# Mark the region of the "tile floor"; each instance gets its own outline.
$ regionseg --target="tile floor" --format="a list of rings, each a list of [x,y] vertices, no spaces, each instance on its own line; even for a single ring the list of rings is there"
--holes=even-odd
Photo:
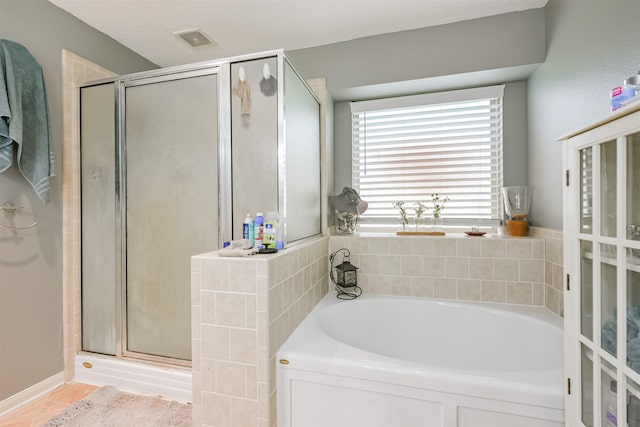
[[[82,399],[98,387],[96,386],[78,383],[68,383],[57,388],[46,395],[39,398],[26,405],[0,417],[0,427],[37,427],[78,401]]]

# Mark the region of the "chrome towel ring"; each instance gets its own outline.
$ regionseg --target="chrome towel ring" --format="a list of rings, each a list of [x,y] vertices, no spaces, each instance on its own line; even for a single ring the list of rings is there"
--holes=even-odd
[[[18,210],[24,207],[18,206],[10,202],[8,202],[1,206],[0,205],[0,210],[12,215]],[[17,227],[7,226],[0,223],[0,228],[12,231],[20,231],[29,229],[37,225],[37,222],[33,222],[32,224],[24,227]]]

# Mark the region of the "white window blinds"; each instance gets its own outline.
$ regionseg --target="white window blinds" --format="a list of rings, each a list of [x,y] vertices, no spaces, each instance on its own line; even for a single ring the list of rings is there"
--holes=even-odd
[[[412,208],[417,201],[431,207],[431,195],[435,193],[450,198],[441,214],[445,225],[497,225],[502,213],[500,194],[502,183],[502,101],[504,85],[482,88],[351,103],[352,119],[352,185],[369,204],[368,210],[361,216],[361,222],[368,223],[393,224],[398,223],[398,211],[393,206],[393,202],[404,201],[405,207]],[[425,216],[431,216],[430,209]]]

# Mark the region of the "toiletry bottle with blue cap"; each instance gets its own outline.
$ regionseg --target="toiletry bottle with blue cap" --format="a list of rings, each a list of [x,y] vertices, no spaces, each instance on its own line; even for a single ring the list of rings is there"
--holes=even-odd
[[[250,213],[247,213],[243,223],[243,239],[247,239],[247,240],[251,241],[252,247],[254,243],[254,224],[253,219]]]
[[[276,243],[277,239],[277,233],[279,226],[278,213],[272,211],[267,213],[264,223],[263,243],[266,248],[270,248],[277,249]]]
[[[276,248],[277,250],[281,250],[285,248],[284,235],[285,220],[284,217],[279,215],[278,219],[278,223],[276,237]]]
[[[263,241],[264,219],[262,212],[258,212],[254,220],[254,238],[255,242],[254,246],[258,249],[264,249]]]

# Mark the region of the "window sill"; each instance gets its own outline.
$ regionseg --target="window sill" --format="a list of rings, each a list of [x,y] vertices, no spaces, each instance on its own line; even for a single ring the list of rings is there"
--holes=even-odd
[[[504,233],[504,227],[482,228],[480,229],[487,232],[482,236],[468,236],[463,232],[470,229],[454,228],[446,228],[443,230],[446,234],[442,236],[434,235],[420,235],[400,236],[396,234],[396,231],[403,231],[399,229],[369,230],[356,231],[354,234],[345,234],[338,232],[335,226],[329,227],[329,237],[363,238],[403,238],[401,239],[412,238],[418,239],[425,238],[477,238],[481,237],[487,239],[536,239],[540,237],[535,235],[530,234],[526,236],[514,236]],[[406,231],[412,231],[409,227]]]

